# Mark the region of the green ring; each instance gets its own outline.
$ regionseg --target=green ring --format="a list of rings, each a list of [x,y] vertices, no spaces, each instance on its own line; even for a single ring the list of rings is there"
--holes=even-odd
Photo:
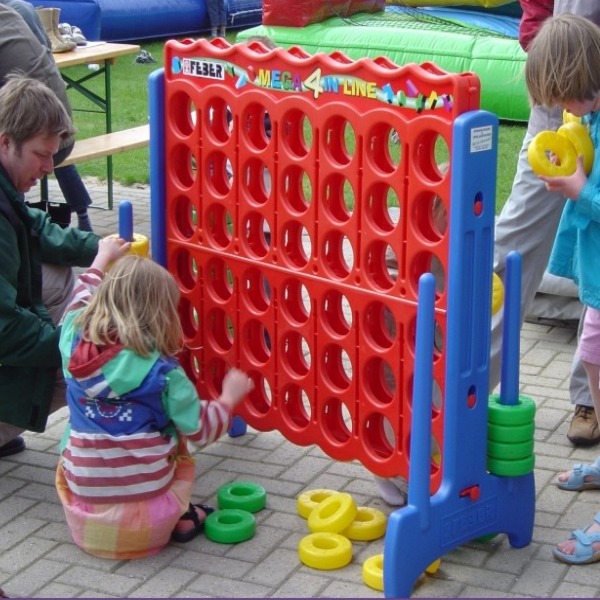
[[[532,455],[529,457],[517,460],[506,460],[487,458],[487,467],[489,472],[495,475],[502,476],[519,476],[527,474],[533,471],[536,456]]]
[[[500,401],[500,395],[496,394],[492,394],[489,398],[488,413],[488,421],[496,424],[509,426],[518,425],[525,425],[534,420],[536,408],[535,402],[530,397],[522,395],[518,395],[518,403],[513,405],[503,404]]]
[[[532,420],[532,422],[522,425],[509,426],[492,423],[488,423],[487,435],[488,439],[497,442],[516,444],[516,443],[525,442],[533,439],[535,428],[535,424]]]
[[[254,536],[256,529],[256,523],[254,515],[250,512],[238,509],[225,509],[215,511],[206,517],[204,524],[204,531],[207,538],[215,542],[226,544],[238,543],[249,539]]]
[[[499,442],[491,440],[487,440],[487,453],[488,457],[507,460],[523,459],[533,454],[534,450],[534,440],[531,439],[527,441],[511,443],[509,442]]]
[[[266,491],[264,487],[256,483],[239,481],[227,484],[218,489],[217,495],[218,509],[239,509],[254,513],[264,509],[266,505]]]

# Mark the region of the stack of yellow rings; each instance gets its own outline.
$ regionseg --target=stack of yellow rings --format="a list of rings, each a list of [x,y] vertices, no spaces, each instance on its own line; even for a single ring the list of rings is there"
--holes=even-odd
[[[569,121],[562,125],[556,132],[550,131],[542,131],[535,136],[528,147],[528,159],[533,170],[538,175],[550,176],[554,177],[571,175],[575,172],[577,157],[582,156],[585,173],[590,174],[594,158],[594,147],[586,127],[581,122]]]

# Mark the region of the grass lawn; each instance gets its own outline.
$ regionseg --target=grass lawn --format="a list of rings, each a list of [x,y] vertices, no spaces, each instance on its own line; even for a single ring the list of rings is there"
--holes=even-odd
[[[147,79],[150,73],[162,66],[164,40],[140,42],[140,46],[151,54],[158,62],[151,64],[140,64],[135,62],[135,54],[118,58],[112,69],[112,90],[113,106],[112,117],[114,130],[125,129],[146,123],[148,118],[148,100]],[[516,168],[516,161],[525,131],[525,124],[502,123],[499,132],[498,167],[496,205],[498,213],[509,195]],[[113,156],[114,176],[117,181],[126,185],[149,182],[148,149],[140,149]],[[79,138],[84,138],[104,133],[104,113],[90,112],[96,108],[77,92],[70,90],[69,95],[73,108],[77,110],[73,115]],[[78,165],[79,172],[84,176],[106,177],[106,159],[99,159]],[[89,72],[87,66],[78,66],[64,70],[72,77],[81,77]],[[89,87],[103,96],[103,77],[88,82]],[[227,36],[233,44],[235,31]]]

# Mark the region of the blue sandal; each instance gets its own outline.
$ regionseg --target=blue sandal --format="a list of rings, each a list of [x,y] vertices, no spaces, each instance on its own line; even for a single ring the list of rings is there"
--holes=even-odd
[[[554,557],[560,561],[565,563],[575,565],[588,564],[600,561],[600,549],[594,551],[593,544],[600,542],[600,530],[590,534],[586,533],[586,531],[580,530],[576,530],[571,533],[570,539],[576,540],[575,549],[574,554],[567,554],[561,551],[556,546],[553,550]],[[600,513],[597,513],[593,520],[600,525]]]
[[[561,481],[557,478],[554,483],[561,489],[571,491],[595,490],[600,489],[600,467],[598,464],[600,458],[595,463],[589,464],[575,464],[570,473],[569,478],[565,481]]]

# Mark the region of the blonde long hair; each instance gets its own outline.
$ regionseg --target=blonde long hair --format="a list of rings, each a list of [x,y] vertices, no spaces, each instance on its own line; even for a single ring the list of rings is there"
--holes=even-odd
[[[155,350],[165,356],[173,356],[181,350],[183,335],[177,309],[180,294],[175,280],[168,271],[150,259],[132,255],[126,255],[115,262],[96,291],[89,304],[76,319],[76,325],[81,326],[83,339],[97,345],[110,345],[120,342],[127,348],[142,356],[148,356]]]

